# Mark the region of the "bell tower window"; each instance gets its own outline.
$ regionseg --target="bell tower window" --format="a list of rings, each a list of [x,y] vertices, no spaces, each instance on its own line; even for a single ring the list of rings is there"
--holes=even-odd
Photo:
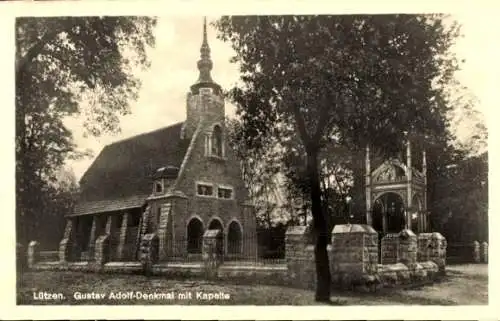
[[[217,125],[213,127],[211,153],[212,155],[222,157],[223,155],[223,140],[221,126]]]

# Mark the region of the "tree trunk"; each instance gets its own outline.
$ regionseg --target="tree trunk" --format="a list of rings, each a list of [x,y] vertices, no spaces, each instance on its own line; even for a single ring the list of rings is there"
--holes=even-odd
[[[351,214],[355,216],[355,222],[360,223],[366,223],[366,214],[365,177],[365,163],[364,154],[358,151],[352,153],[353,155],[352,165],[354,184],[352,189],[352,193],[353,198],[352,203]]]
[[[319,302],[329,302],[330,300],[331,279],[327,249],[327,245],[329,244],[330,236],[327,225],[327,221],[322,209],[321,192],[318,163],[318,153],[314,151],[308,151],[307,160],[307,172],[310,182],[310,192],[313,222],[313,228],[315,243],[315,249],[316,281],[316,289],[315,300]]]

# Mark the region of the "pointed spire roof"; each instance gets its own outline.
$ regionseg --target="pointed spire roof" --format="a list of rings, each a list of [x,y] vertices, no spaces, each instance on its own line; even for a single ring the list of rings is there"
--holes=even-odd
[[[197,93],[200,88],[212,88],[216,92],[221,92],[221,86],[214,82],[211,76],[211,71],[213,67],[213,63],[210,56],[210,49],[207,38],[207,28],[206,17],[204,17],[203,26],[203,37],[202,44],[200,50],[200,59],[197,64],[199,72],[199,77],[195,84],[191,85],[191,89],[193,93]]]

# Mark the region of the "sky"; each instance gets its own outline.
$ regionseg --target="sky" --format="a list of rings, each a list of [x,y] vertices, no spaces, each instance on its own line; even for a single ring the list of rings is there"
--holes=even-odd
[[[138,100],[131,104],[131,114],[121,118],[121,133],[99,137],[84,138],[82,126],[82,120],[77,118],[68,119],[66,124],[73,132],[75,141],[80,149],[91,149],[94,157],[76,161],[68,161],[67,166],[75,173],[77,180],[81,177],[104,146],[115,141],[170,125],[185,119],[185,99],[190,86],[195,82],[198,76],[196,64],[199,58],[199,51],[202,39],[202,26],[203,18],[199,16],[167,16],[158,18],[158,23],[155,30],[156,46],[148,51],[151,67],[145,71],[137,70],[137,75],[143,81]],[[477,17],[477,12],[454,14],[452,18],[461,24],[463,37],[459,38],[453,50],[459,58],[465,60],[456,76],[461,83],[469,88],[479,101],[475,108],[487,118],[488,113],[490,88],[488,84],[491,71],[485,61],[496,60],[495,51],[490,49],[492,28]],[[208,40],[214,65],[211,76],[224,88],[229,88],[237,82],[239,77],[238,66],[228,61],[235,54],[229,44],[216,39],[216,32],[209,24],[208,29]],[[458,139],[465,140],[472,134],[475,119],[467,118],[455,127]],[[234,106],[226,102],[226,115],[234,114]],[[208,22],[213,21],[218,17],[207,17]]]

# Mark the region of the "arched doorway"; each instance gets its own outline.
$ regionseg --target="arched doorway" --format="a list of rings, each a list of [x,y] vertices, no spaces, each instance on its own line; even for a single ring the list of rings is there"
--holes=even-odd
[[[214,218],[214,219],[211,220],[208,226],[208,229],[211,230],[220,230],[220,238],[218,242],[218,250],[219,254],[223,255],[224,253],[224,230],[222,221],[219,219]]]
[[[374,202],[372,210],[372,225],[374,229],[378,232],[379,232],[379,236],[381,235],[384,230],[384,219],[383,214],[385,211],[384,204],[380,198],[379,198]]]
[[[382,240],[386,234],[393,233],[398,233],[405,228],[406,224],[405,217],[405,204],[402,197],[398,194],[393,192],[387,192],[380,195],[373,204],[372,211],[372,227],[378,232],[379,240],[378,252],[379,256],[379,263],[381,263],[382,255]]]
[[[228,254],[233,256],[238,255],[242,253],[242,232],[241,227],[239,223],[235,221],[234,221],[232,222],[231,222],[228,228],[227,243],[228,241]]]
[[[405,204],[402,198],[399,194],[392,192],[388,192],[379,196],[375,201],[372,210],[373,227],[381,234],[393,233],[397,233],[406,227],[405,220]]]
[[[187,253],[201,253],[202,246],[203,230],[203,224],[200,219],[195,217],[190,220],[187,226]]]

